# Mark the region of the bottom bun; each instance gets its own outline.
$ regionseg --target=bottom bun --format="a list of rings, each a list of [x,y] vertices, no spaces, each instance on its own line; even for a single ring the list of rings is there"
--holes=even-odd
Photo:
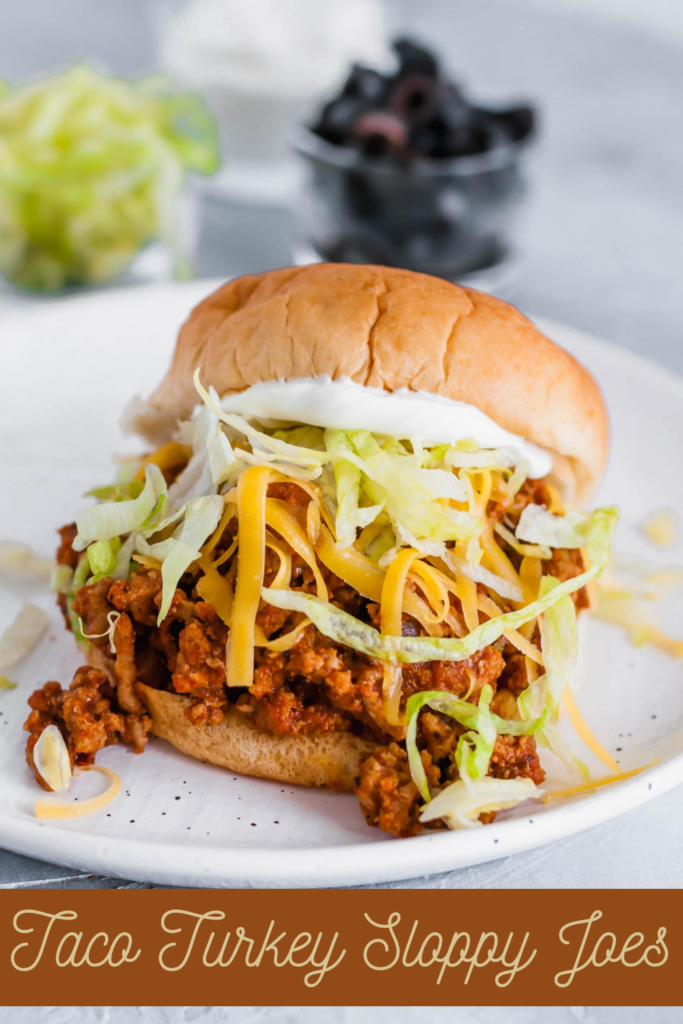
[[[234,707],[229,707],[219,724],[192,725],[186,717],[185,710],[191,703],[191,698],[136,683],[135,689],[152,719],[152,734],[166,740],[182,752],[198,759],[241,774],[306,786],[323,786],[339,791],[353,792],[361,761],[375,749],[376,744],[345,732],[332,732],[315,736],[275,736],[258,727]],[[117,684],[113,661],[104,648],[89,644],[87,659],[90,665],[106,674],[115,688]]]
[[[191,702],[190,698],[138,684],[136,690],[145,704],[153,722],[152,731],[154,735],[168,741],[179,750],[201,760],[242,774],[307,786],[323,786],[342,791],[352,791],[361,761],[376,745],[345,732],[332,732],[317,736],[274,736],[250,722],[248,718],[234,707],[230,707],[219,724],[191,725],[184,712]]]

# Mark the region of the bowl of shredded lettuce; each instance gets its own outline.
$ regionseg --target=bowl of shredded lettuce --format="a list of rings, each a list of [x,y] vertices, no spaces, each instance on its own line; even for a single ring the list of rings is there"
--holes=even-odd
[[[167,78],[151,77],[130,81],[106,76],[80,64],[50,78],[16,88],[0,82],[0,274],[17,287],[51,293],[75,286],[105,284],[122,274],[146,244],[160,239],[171,248],[177,273],[187,263],[180,249],[177,220],[178,200],[188,172],[214,173],[220,164],[215,124],[201,96],[178,90]]]

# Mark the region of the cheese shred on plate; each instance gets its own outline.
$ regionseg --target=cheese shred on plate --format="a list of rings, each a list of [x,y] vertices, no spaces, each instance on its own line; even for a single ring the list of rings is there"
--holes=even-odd
[[[574,796],[592,792],[599,788],[632,778],[657,765],[659,761],[655,760],[649,764],[624,771],[618,771],[613,774],[578,786],[547,792],[542,796],[542,803],[548,803],[557,798],[569,798]]]
[[[93,765],[79,770],[99,772],[109,780],[109,786],[103,793],[82,802],[66,801],[48,797],[35,801],[35,816],[40,819],[47,819],[60,820],[85,816],[102,809],[115,799],[121,788],[121,781],[117,774],[110,769],[102,766]]]

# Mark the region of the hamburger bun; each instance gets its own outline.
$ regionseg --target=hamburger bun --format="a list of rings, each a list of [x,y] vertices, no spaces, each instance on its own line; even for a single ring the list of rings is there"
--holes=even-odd
[[[179,419],[188,418],[198,401],[192,374],[200,366],[204,385],[212,385],[221,397],[265,381],[327,375],[390,391],[402,388],[427,391],[475,406],[504,428],[547,450],[553,459],[553,477],[569,504],[586,504],[603,474],[608,452],[609,428],[606,409],[597,382],[579,362],[544,335],[516,308],[486,294],[422,274],[376,266],[319,264],[278,270],[230,281],[200,303],[181,328],[172,364],[162,383],[146,402],[138,404],[127,424],[157,444],[170,438]]]
[[[332,732],[316,736],[297,735],[275,736],[258,727],[236,708],[230,707],[219,724],[191,725],[185,714],[186,707],[192,703],[190,698],[137,683],[135,691],[152,721],[152,734],[169,742],[180,751],[199,760],[245,775],[269,779],[288,784],[322,787],[351,792],[362,760],[375,748],[375,744],[346,732]],[[112,660],[105,648],[90,644],[87,656],[88,664],[106,674],[113,687],[118,688]]]
[[[229,707],[220,723],[192,726],[184,713],[191,700],[178,694],[152,689],[140,683],[136,688],[152,719],[152,731],[154,735],[168,741],[182,752],[203,761],[246,775],[306,786],[325,787],[341,791],[353,791],[361,760],[371,752],[376,745],[346,732],[331,732],[314,736],[302,735],[274,736],[255,725],[238,708]]]

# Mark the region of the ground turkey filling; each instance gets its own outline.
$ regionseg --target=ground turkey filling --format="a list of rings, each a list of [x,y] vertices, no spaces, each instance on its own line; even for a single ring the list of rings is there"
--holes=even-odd
[[[29,698],[27,760],[41,786],[45,784],[33,764],[32,751],[44,727],[55,723],[63,733],[74,765],[90,765],[101,747],[124,740],[138,753],[144,749],[151,722],[135,690],[138,682],[191,697],[185,714],[196,728],[221,721],[229,701],[261,727],[278,736],[348,731],[376,741],[376,750],[361,764],[355,790],[367,822],[399,837],[420,833],[420,797],[410,775],[402,730],[388,727],[382,710],[382,664],[332,641],[309,624],[291,650],[282,653],[256,648],[254,682],[249,689],[225,688],[225,651],[229,629],[195,590],[201,571],[193,567],[182,577],[166,620],[157,627],[162,585],[160,571],[140,566],[126,581],[106,578],[80,588],[72,605],[87,635],[106,633],[110,611],[120,612],[114,633],[115,655],[110,655],[107,636],[92,641],[110,663],[116,687],[102,670],[79,668],[68,690],[50,681]],[[462,662],[432,662],[403,666],[403,707],[411,694],[423,690],[443,690],[476,704],[485,684],[494,690],[492,709],[503,717],[513,717],[516,697],[528,685],[524,658],[503,638]],[[452,755],[463,728],[454,720],[427,710],[420,715],[418,740],[429,784],[441,785],[458,778]],[[500,736],[496,740],[489,773],[500,779],[527,777],[540,784],[544,777],[533,737]],[[332,603],[379,628],[379,608],[320,565]],[[542,481],[527,481],[510,506],[494,506],[488,514],[514,523],[527,503],[550,504],[550,495]],[[268,639],[289,631],[301,616],[266,605],[256,619]],[[543,569],[563,581],[583,571],[582,554],[573,550],[557,550]],[[292,551],[292,588],[315,594],[315,581],[309,567]],[[75,568],[79,557],[72,547],[76,527],[62,527],[57,563]],[[303,506],[311,499],[298,485],[277,483],[269,485],[269,495]],[[280,561],[267,549],[265,586],[273,580]],[[403,635],[422,635],[422,627],[408,616],[403,617]],[[226,530],[216,553],[231,544],[238,526],[234,520]],[[220,567],[233,580],[237,567],[235,554]],[[578,609],[588,604],[584,590],[573,595]],[[507,547],[506,552],[515,565],[520,559]],[[458,600],[451,597],[457,615],[462,614]]]

